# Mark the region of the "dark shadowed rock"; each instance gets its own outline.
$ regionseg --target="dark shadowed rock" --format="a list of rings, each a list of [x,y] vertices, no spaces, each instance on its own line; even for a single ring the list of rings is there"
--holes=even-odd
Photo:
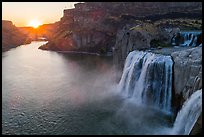
[[[202,44],[202,33],[198,35],[197,41],[196,45],[198,45]]]
[[[10,48],[14,48],[18,46],[23,44],[27,44],[31,42],[31,41],[28,36],[19,31],[19,29],[14,25],[13,24],[11,21],[3,20],[2,21],[2,51],[6,51],[10,49]]]
[[[198,119],[193,128],[190,134],[191,135],[202,135],[203,134],[202,125],[202,112]]]
[[[178,46],[183,43],[184,43],[184,37],[182,37],[180,33],[177,33],[175,36],[175,42],[176,46]]]

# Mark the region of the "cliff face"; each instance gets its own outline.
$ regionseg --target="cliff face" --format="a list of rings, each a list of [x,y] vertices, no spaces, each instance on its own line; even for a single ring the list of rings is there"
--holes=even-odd
[[[179,31],[179,29],[175,28],[170,32],[164,30],[157,27],[151,23],[138,22],[137,24],[131,25],[126,25],[123,29],[119,30],[116,37],[116,41],[113,52],[114,64],[116,68],[117,69],[122,70],[124,65],[125,60],[127,56],[129,53],[130,52],[134,50],[141,50],[148,49],[153,47],[162,46],[168,46],[171,40],[171,37]]]
[[[10,49],[10,48],[14,48],[20,45],[30,43],[31,41],[28,37],[28,36],[19,31],[19,29],[13,25],[14,24],[10,21],[2,20],[2,51],[6,51]]]
[[[182,51],[174,52],[170,55],[172,56],[174,61],[174,65],[173,70],[174,70],[173,77],[173,91],[172,102],[176,112],[180,110],[184,102],[185,101],[196,91],[200,89],[202,89],[202,47],[197,47],[195,48],[194,48]],[[202,132],[202,113],[199,117],[199,118],[195,124],[191,132],[191,135],[201,134]]]
[[[107,52],[112,51],[112,47],[114,46],[116,37],[117,30],[129,22],[138,19],[142,19],[155,18],[164,14],[172,12],[185,12],[189,13],[189,12],[197,14],[202,8],[201,3],[197,2],[189,3],[188,2],[182,3],[178,3],[172,2],[168,3],[164,2],[130,2],[132,3],[126,2],[89,2],[87,3],[81,3],[75,4],[75,9],[70,9],[64,10],[64,14],[59,23],[59,28],[55,34],[53,34],[52,40],[48,44],[41,47],[41,49],[54,50],[73,50],[93,52],[97,52],[102,54]],[[202,17],[202,14],[197,16]]]
[[[203,23],[196,20],[189,20],[181,18],[196,19],[202,19],[202,2],[104,2],[89,2],[87,3],[83,3],[75,4],[75,8],[64,10],[64,14],[59,23],[59,27],[48,44],[41,46],[40,49],[53,50],[59,50],[66,51],[64,50],[80,51],[97,52],[101,54],[106,53],[113,50],[114,63],[117,69],[122,70],[125,59],[130,51],[137,49],[147,49],[153,47],[163,47],[168,46],[172,37],[180,31],[180,28],[196,28],[200,29]],[[192,77],[196,78],[196,76],[201,74],[194,73],[201,70],[199,66],[194,65],[189,68],[184,65],[182,66],[175,62],[174,71],[175,71],[174,78],[174,91],[175,97],[182,92],[182,95],[188,96],[196,89],[201,87],[196,85],[202,81],[197,78],[197,82],[193,82]],[[184,83],[179,86],[176,84],[180,79],[175,77],[179,74],[183,74],[183,77],[187,80],[179,81]],[[172,55],[176,62],[180,61],[175,57],[176,53],[172,54]],[[174,27],[171,31],[166,30],[162,28],[171,28]],[[192,70],[192,75],[184,74],[182,73],[191,73]],[[176,105],[181,106],[182,101]],[[167,19],[166,21],[160,20],[164,18]],[[200,55],[194,58],[201,58]],[[178,19],[182,20],[175,20],[175,16]],[[186,61],[190,63],[191,59]],[[168,20],[173,18],[174,20]],[[195,54],[191,55],[195,57]]]
[[[163,54],[167,54],[171,56],[174,62],[173,71],[173,102],[172,102],[175,107],[175,111],[179,110],[185,100],[188,99],[191,94],[197,90],[202,88],[202,47],[198,46],[199,47],[184,47],[180,49],[171,47],[168,43],[170,43],[173,36],[179,33],[180,29],[178,28],[174,28],[170,31],[166,31],[163,29],[158,28],[151,24],[147,23],[141,23],[143,24],[129,25],[125,26],[123,29],[119,30],[117,35],[116,42],[114,49],[113,59],[116,70],[119,70],[119,73],[117,73],[116,80],[120,80],[126,57],[131,51],[136,50],[144,50],[152,48],[157,46],[157,49],[152,50],[152,52]],[[168,49],[162,47],[169,46]],[[162,48],[164,49],[158,50],[158,47]],[[194,41],[195,43],[198,41]]]
[[[173,72],[172,79],[173,77],[172,86],[172,101],[171,101],[174,114],[177,114],[180,109],[185,101],[196,91],[202,88],[202,47],[198,46],[196,47],[181,47],[175,48],[171,47],[159,49],[152,49],[152,53],[153,52],[161,54],[166,54],[171,56],[174,63],[172,68]],[[117,70],[122,70],[116,75],[116,79],[119,80],[121,79],[123,66],[126,58],[129,53],[134,50],[142,50],[151,48],[154,44],[152,46],[152,43],[155,39],[160,40],[164,43],[169,41],[168,37],[170,38],[180,30],[178,28],[172,29],[171,33],[165,32],[160,31],[160,30],[153,27],[143,27],[139,26],[135,27],[129,26],[125,26],[122,30],[118,31],[116,43],[114,51],[114,64]],[[202,115],[201,115],[191,133],[192,134],[201,134],[202,124]],[[166,37],[161,37],[164,33]],[[134,70],[133,68],[129,70]],[[128,74],[130,73],[125,73]],[[155,75],[158,76],[160,75]]]
[[[173,103],[177,110],[180,109],[181,106],[185,100],[187,100],[192,93],[200,89],[202,89],[202,47],[198,47],[194,48],[181,51],[179,51],[171,53],[171,57],[172,56],[174,61],[174,65],[173,70],[174,70],[173,77],[174,77],[173,82],[173,100],[175,100]]]
[[[187,100],[192,93],[202,88],[202,47],[198,46],[199,47],[184,47],[176,48],[170,47],[162,49],[155,49],[151,51],[153,52],[163,54],[167,54],[171,56],[174,62],[173,69],[173,80],[172,103],[174,110],[172,111],[178,112],[182,106],[185,100]],[[136,50],[143,50],[158,46],[158,45],[162,47],[167,46],[173,35],[177,34],[180,30],[177,28],[173,28],[171,32],[159,29],[150,24],[144,24],[143,22],[143,26],[136,25],[135,27],[129,26],[125,26],[122,30],[118,31],[114,52],[113,57],[116,70],[119,70],[119,73],[117,73],[116,80],[120,80],[122,73],[123,67],[127,56],[131,51]]]

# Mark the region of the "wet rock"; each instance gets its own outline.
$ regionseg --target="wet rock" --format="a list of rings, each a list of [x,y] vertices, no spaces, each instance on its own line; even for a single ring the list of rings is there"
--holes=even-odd
[[[173,52],[171,55],[173,57],[174,63],[173,73],[174,77],[173,82],[173,93],[174,95],[172,100],[175,102],[179,102],[180,103],[173,106],[177,108],[176,109],[177,111],[179,107],[180,108],[184,101],[187,100],[192,93],[202,88],[202,47],[195,47],[197,48],[193,48],[182,51]],[[182,100],[180,99],[178,98],[182,98]]]
[[[193,128],[190,134],[191,135],[202,135],[203,134],[202,127],[202,112],[198,119]]]
[[[202,42],[202,33],[198,35],[196,46],[197,44],[197,46],[201,44]]]
[[[129,24],[125,26],[120,30],[118,32],[116,38],[116,42],[115,44],[113,54],[114,52],[114,63],[118,69],[122,69],[126,58],[129,53],[130,52],[136,49],[138,50],[147,49],[151,47],[150,43],[152,40],[153,39],[157,39],[158,35],[157,37],[158,32],[156,28],[151,24],[147,23],[142,23],[144,24],[133,24],[131,25]]]
[[[182,33],[177,33],[174,38],[175,40],[175,45],[178,46],[183,43],[184,43],[184,37],[180,34]]]

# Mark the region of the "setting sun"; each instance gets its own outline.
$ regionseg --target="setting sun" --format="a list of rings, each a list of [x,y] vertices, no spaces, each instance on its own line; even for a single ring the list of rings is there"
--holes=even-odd
[[[34,28],[38,28],[41,24],[39,21],[35,20],[31,20],[28,25],[34,27]]]

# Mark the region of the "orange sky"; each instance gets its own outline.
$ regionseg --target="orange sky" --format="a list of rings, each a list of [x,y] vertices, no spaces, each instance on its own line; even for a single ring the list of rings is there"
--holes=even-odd
[[[2,19],[5,20],[9,20],[13,22],[17,27],[28,26],[29,22],[32,20],[37,20],[43,24],[52,23],[53,23],[60,20],[60,19],[63,15],[63,10],[66,9],[70,8],[74,8],[74,4],[79,2],[2,2]]]

